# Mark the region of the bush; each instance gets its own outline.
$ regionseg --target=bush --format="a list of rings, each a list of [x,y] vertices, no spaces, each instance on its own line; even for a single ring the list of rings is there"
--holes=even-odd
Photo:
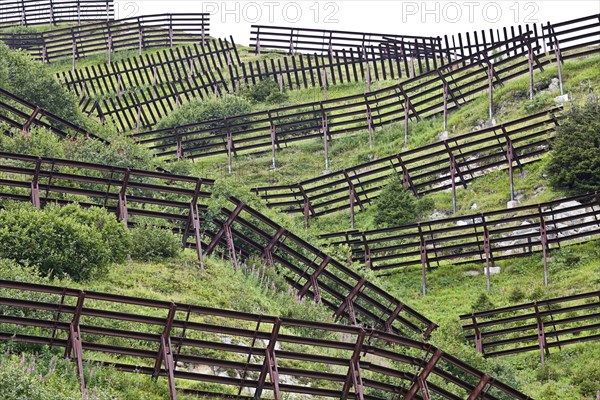
[[[600,189],[600,105],[596,103],[591,103],[573,113],[558,129],[558,135],[554,143],[547,169],[547,173],[551,184],[555,189],[566,190],[576,193],[586,193]]]
[[[135,228],[130,230],[132,241],[131,256],[135,259],[147,261],[152,260],[170,258],[174,258],[180,254],[182,245],[179,238],[166,229],[153,227],[146,228]]]
[[[45,66],[32,60],[30,56],[22,51],[14,51],[4,44],[0,42],[0,87],[71,122],[81,125],[85,118],[79,109],[76,96],[65,89]]]
[[[402,180],[398,176],[394,176],[388,184],[384,188],[375,203],[375,215],[374,220],[377,225],[381,227],[386,227],[410,224],[415,222],[429,212],[434,209],[434,202],[428,198],[416,199],[412,193],[404,189]]]
[[[106,268],[111,261],[121,261],[128,245],[124,226],[109,220],[114,217],[99,209],[84,210],[75,205],[62,208],[51,204],[42,210],[20,205],[19,207],[10,207],[0,211],[0,258],[12,259],[22,265],[37,265],[41,273],[53,276],[67,275],[76,280],[83,280],[88,278],[94,273]],[[113,243],[117,239],[120,243]]]
[[[471,310],[473,313],[478,312],[494,309],[494,305],[487,294],[482,292],[478,297],[472,304],[471,306]]]
[[[264,102],[269,104],[273,104],[280,103],[286,101],[289,97],[285,91],[281,92],[279,89],[279,84],[271,78],[267,78],[262,80],[256,84],[247,89],[244,94],[252,100],[256,102]]]
[[[196,100],[188,102],[162,120],[156,125],[156,129],[164,129],[212,120],[221,120],[224,118],[248,113],[252,110],[249,101],[242,97],[229,95],[226,95],[220,98],[201,101]],[[222,122],[214,123],[212,128],[222,128]]]

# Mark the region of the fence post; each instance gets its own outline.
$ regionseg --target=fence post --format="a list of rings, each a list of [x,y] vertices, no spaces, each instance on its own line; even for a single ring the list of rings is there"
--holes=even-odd
[[[425,296],[426,294],[426,266],[428,265],[427,248],[427,244],[422,231],[421,223],[418,223],[419,241],[419,249],[421,261],[422,271],[422,295]]]
[[[507,156],[509,171],[509,180],[510,196],[510,200],[513,201],[515,200],[514,181],[513,167],[514,155],[514,149],[512,144],[512,140],[507,136],[506,140],[507,144]],[[503,128],[504,130],[504,125]]]
[[[328,137],[328,122],[327,115],[325,111],[322,103],[320,103],[321,112],[322,128],[324,140],[325,167],[325,171],[329,171],[329,160]]]
[[[324,96],[324,100],[327,100],[327,77],[326,70],[325,68],[321,68],[321,71],[323,83]]]
[[[37,209],[41,208],[40,196],[39,195],[39,175],[41,167],[41,157],[37,158],[36,163],[35,170],[31,185],[31,197],[32,205]]]
[[[547,256],[548,243],[547,234],[547,229],[546,225],[541,208],[542,207],[538,207],[539,214],[540,218],[540,239],[542,247],[543,260],[544,278],[544,285],[548,287]]]
[[[534,81],[533,60],[533,51],[530,43],[528,43],[528,68],[530,84],[530,101],[533,102],[534,96]]]
[[[172,15],[169,15],[169,46],[172,50],[173,46],[173,26]]]
[[[270,127],[271,144],[272,156],[272,168],[276,170],[276,150],[275,148],[277,140],[276,139],[276,128],[274,123],[272,117],[271,111],[269,109],[268,114],[269,121]]]
[[[408,144],[408,140],[409,120],[409,101],[407,97],[405,98],[404,107],[404,112],[405,110],[404,117],[404,144],[406,145]]]
[[[486,265],[485,270],[487,290],[488,292],[490,291],[491,281],[490,277],[491,273],[490,268],[490,260],[493,266],[492,251],[490,237],[489,233],[485,219],[485,215],[481,214],[481,217],[484,229],[484,249],[486,261]]]
[[[491,122],[493,118],[493,68],[491,64],[491,62],[488,66],[487,73],[488,79],[489,101],[489,116]]]
[[[564,96],[563,82],[562,73],[562,54],[560,49],[558,40],[555,38],[554,42],[555,46],[555,54],[557,62],[557,69],[559,82],[560,92],[561,96]]]

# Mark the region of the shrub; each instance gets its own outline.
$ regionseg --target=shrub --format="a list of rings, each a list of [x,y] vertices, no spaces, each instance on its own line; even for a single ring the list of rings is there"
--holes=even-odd
[[[131,239],[128,231],[123,223],[118,222],[115,215],[107,212],[104,208],[95,207],[84,209],[75,204],[71,204],[57,209],[56,212],[59,217],[74,217],[79,222],[99,232],[104,243],[111,251],[110,257],[112,262],[121,263],[125,261],[131,247]]]
[[[79,110],[77,98],[74,94],[66,90],[64,86],[60,84],[48,69],[40,63],[33,61],[29,55],[22,51],[14,51],[4,44],[0,42],[0,87],[71,122],[81,125],[85,118]]]
[[[43,274],[54,276],[68,275],[75,280],[83,280],[88,278],[94,273],[107,267],[112,260],[118,261],[122,260],[127,242],[116,244],[111,240],[125,237],[124,227],[114,224],[104,210],[83,210],[74,205],[62,210],[59,206],[50,205],[43,210],[21,205],[17,207],[10,207],[0,211],[0,257],[14,260],[23,265],[36,265]]]
[[[246,90],[245,95],[255,102],[264,102],[269,104],[273,104],[280,103],[287,100],[289,97],[285,91],[281,92],[279,89],[279,84],[271,78],[267,78],[262,80],[255,85],[252,86]]]
[[[196,100],[188,102],[162,120],[157,124],[156,129],[164,129],[191,124],[204,121],[215,120],[221,120],[224,118],[248,113],[252,110],[249,101],[242,97],[229,95],[226,95],[220,98],[201,101]],[[222,128],[222,122],[214,123],[212,128]]]
[[[385,227],[396,226],[414,223],[434,208],[434,202],[428,198],[416,199],[412,193],[404,189],[402,180],[398,176],[394,176],[388,184],[383,189],[380,195],[375,202],[375,211],[374,221],[379,226]]]
[[[130,230],[132,242],[131,254],[132,258],[146,261],[151,260],[169,258],[174,258],[180,254],[182,245],[179,238],[166,229],[153,227],[135,228]]]
[[[471,311],[474,312],[479,312],[494,309],[494,305],[487,294],[482,292],[472,304],[471,307]]]
[[[551,184],[555,189],[566,190],[576,193],[586,193],[600,189],[600,134],[600,105],[596,103],[592,103],[574,112],[558,129],[558,135],[553,145],[554,149],[551,154],[547,169],[547,173]]]

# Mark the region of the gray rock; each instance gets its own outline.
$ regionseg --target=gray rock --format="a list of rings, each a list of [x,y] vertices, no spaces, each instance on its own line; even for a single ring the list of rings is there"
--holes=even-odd
[[[515,201],[511,201],[507,202],[507,209],[510,209],[518,207],[520,203],[518,200],[513,200]]]
[[[558,96],[554,98],[554,102],[557,104],[563,104],[569,101],[569,99],[568,94],[563,94],[565,95]]]
[[[439,133],[438,136],[439,141],[444,141],[448,139],[449,137],[449,131],[443,131]]]

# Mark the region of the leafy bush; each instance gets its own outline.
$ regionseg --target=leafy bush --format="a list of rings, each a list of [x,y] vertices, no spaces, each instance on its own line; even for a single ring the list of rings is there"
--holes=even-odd
[[[99,232],[104,243],[111,251],[111,261],[117,263],[121,263],[125,261],[131,246],[131,239],[129,233],[124,224],[119,222],[116,218],[114,214],[108,213],[104,208],[95,207],[84,209],[75,204],[71,204],[64,207],[58,208],[56,212],[58,216],[63,218],[72,217],[78,222],[83,224]]]
[[[414,223],[434,208],[434,202],[428,198],[416,199],[413,194],[404,189],[402,180],[396,175],[384,188],[375,203],[375,213],[374,220],[377,225],[383,227],[397,226]]]
[[[248,97],[256,102],[262,102],[272,104],[280,103],[287,100],[289,97],[285,91],[281,92],[278,83],[271,78],[267,78],[269,79],[264,79],[247,89],[247,90],[244,94]]]
[[[165,229],[152,227],[146,228],[135,228],[130,230],[132,242],[131,254],[132,258],[146,261],[151,260],[169,258],[174,258],[180,254],[182,245],[180,239],[169,231]]]
[[[128,245],[124,226],[110,221],[111,216],[103,210],[81,210],[75,205],[64,208],[51,205],[42,210],[27,206],[18,206],[0,210],[0,257],[14,260],[23,265],[36,265],[43,274],[55,276],[67,275],[76,280],[83,280],[88,278],[95,272],[107,267],[111,261],[121,261],[124,257],[125,249]],[[113,243],[114,239],[123,239],[122,243]]]
[[[494,305],[489,297],[486,293],[482,292],[472,304],[471,307],[471,311],[474,312],[478,312],[490,310],[495,308]]]
[[[12,51],[5,43],[0,43],[0,87],[71,122],[81,125],[84,118],[78,107],[78,102],[74,94],[66,90],[64,86],[60,84],[52,74],[44,65],[33,61],[29,55],[22,51]]]
[[[225,118],[237,115],[249,113],[252,110],[249,101],[242,97],[229,95],[226,95],[220,98],[201,101],[197,100],[191,101],[185,104],[165,118],[164,118],[157,124],[156,129],[163,129],[186,125],[204,121],[215,120],[221,120]],[[222,122],[214,123],[212,128],[222,128]]]
[[[554,149],[551,154],[547,169],[548,177],[552,186],[557,189],[566,190],[576,193],[586,193],[600,189],[600,134],[600,105],[596,103],[592,103],[574,112],[558,129],[558,135],[553,145]]]

